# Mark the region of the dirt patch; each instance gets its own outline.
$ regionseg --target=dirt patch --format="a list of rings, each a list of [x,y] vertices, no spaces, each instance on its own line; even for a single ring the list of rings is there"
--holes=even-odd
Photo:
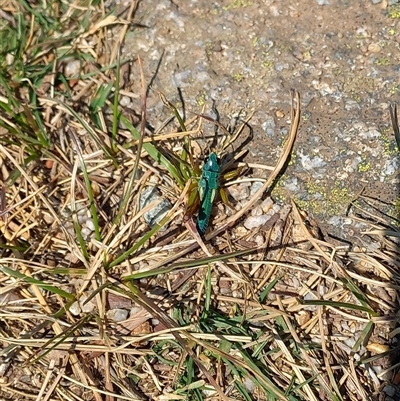
[[[145,71],[154,88],[161,91],[176,105],[184,106],[187,117],[205,107],[208,114],[216,117],[215,107],[221,120],[229,124],[239,115],[243,117],[256,110],[251,122],[254,138],[248,145],[250,161],[274,163],[281,151],[289,126],[289,88],[295,88],[301,92],[303,119],[293,158],[282,185],[286,192],[296,199],[302,207],[311,212],[328,231],[340,231],[341,227],[328,223],[332,217],[344,213],[350,202],[365,186],[369,195],[392,201],[397,197],[397,167],[399,161],[393,135],[389,123],[388,104],[397,100],[399,87],[399,22],[395,7],[388,8],[386,3],[374,4],[363,1],[338,1],[312,2],[302,0],[288,4],[277,1],[163,1],[151,5],[145,2],[140,4],[136,17],[142,26],[129,34],[124,50],[126,55],[143,57]],[[150,92],[148,114],[150,122],[155,129],[169,114],[155,93]],[[133,85],[138,91],[136,70],[132,75]],[[278,199],[282,196],[282,191],[275,194]]]

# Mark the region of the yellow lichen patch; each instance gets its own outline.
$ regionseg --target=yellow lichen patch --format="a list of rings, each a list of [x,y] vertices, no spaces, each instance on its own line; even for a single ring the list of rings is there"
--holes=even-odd
[[[394,84],[390,87],[389,93],[393,95],[399,91],[399,87],[396,83],[392,83]]]
[[[394,5],[388,8],[388,16],[393,19],[400,19],[400,5],[396,4],[398,5]]]
[[[322,182],[309,181],[306,185],[307,191],[310,195],[314,195],[319,194],[324,197],[326,197],[326,190],[322,184],[320,183]]]
[[[310,50],[305,50],[307,51],[304,51],[302,55],[303,59],[303,61],[307,61],[311,60],[311,54]]]
[[[297,159],[297,154],[294,152],[292,152],[290,156],[290,159],[288,165],[290,166],[294,165]]]
[[[203,106],[205,103],[206,97],[206,93],[203,91],[199,93],[196,97],[196,101],[199,106]]]
[[[391,138],[393,134],[393,130],[391,126],[386,126],[388,127],[381,127],[380,130],[381,135],[380,137],[380,141],[383,147],[383,155],[391,156],[396,155],[398,154],[398,150],[396,145],[395,144],[394,140],[391,139]]]
[[[211,42],[207,42],[205,47],[206,55],[209,57],[213,55],[213,44]]]
[[[233,77],[235,81],[239,83],[240,82],[244,79],[244,75],[238,72],[237,72],[233,74]]]
[[[365,91],[372,92],[376,90],[376,83],[373,78],[358,75],[345,79],[343,90],[348,93],[349,93],[354,100],[359,102],[360,98],[360,93]]]
[[[341,213],[344,209],[348,207],[349,203],[353,200],[353,196],[349,192],[347,188],[341,187],[340,183],[335,183],[335,185],[332,189],[328,194],[328,198],[326,202],[326,206],[327,206],[326,210],[328,215],[332,215]]]
[[[387,58],[379,58],[381,59],[376,59],[374,62],[374,64],[381,66],[386,66],[391,64],[391,61]]]
[[[283,177],[274,189],[272,194],[274,198],[285,201],[289,198],[292,198],[300,208],[315,215],[326,216],[332,216],[343,213],[344,211],[353,200],[353,195],[348,192],[350,191],[339,182],[334,182],[332,187],[327,183],[318,182],[311,180],[306,184],[306,188],[308,195],[308,199],[300,198],[294,194],[289,194],[289,192],[284,186],[284,184],[286,177]]]
[[[248,7],[252,5],[253,5],[253,1],[241,0],[232,0],[230,4],[226,6],[223,7],[223,10],[235,9]]]
[[[306,200],[300,199],[295,196],[293,199],[299,208],[308,212],[319,213],[315,211],[318,209],[319,209],[318,202],[315,200]]]
[[[272,69],[273,67],[273,62],[271,60],[267,60],[262,63],[263,67],[267,68],[268,69]]]
[[[371,167],[371,163],[366,161],[367,160],[364,160],[360,162],[357,167],[358,172],[365,172],[369,171]]]

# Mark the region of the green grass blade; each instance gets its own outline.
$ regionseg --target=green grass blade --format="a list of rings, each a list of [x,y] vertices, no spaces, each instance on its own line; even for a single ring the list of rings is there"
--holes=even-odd
[[[336,308],[343,308],[353,310],[357,310],[365,312],[375,317],[376,317],[380,315],[369,308],[361,305],[356,305],[343,302],[328,301],[322,300],[303,300],[300,302],[304,305],[323,306],[328,306]]]
[[[0,266],[0,270],[7,275],[18,279],[22,280],[28,284],[36,286],[46,291],[48,291],[70,300],[75,300],[75,296],[71,294],[52,285],[47,284],[42,281],[25,275],[19,272],[1,265]]]
[[[181,189],[185,186],[185,180],[180,172],[172,162],[166,157],[162,154],[158,148],[149,142],[143,143],[143,147],[152,159],[159,164],[165,167],[174,179]],[[121,122],[125,125],[132,135],[135,140],[140,140],[140,134],[136,128],[131,124],[127,118],[121,115]]]
[[[95,115],[97,115],[98,111],[103,109],[110,94],[114,86],[113,82],[108,83],[110,84],[100,86],[98,89],[96,94],[90,103],[90,108],[91,112]],[[98,128],[102,128],[100,123],[97,120],[97,124]]]
[[[56,103],[60,104],[61,107],[66,108],[71,115],[78,121],[90,136],[93,140],[100,148],[106,156],[110,159],[116,164],[118,163],[114,158],[112,150],[104,143],[96,133],[85,119],[71,107],[67,103],[62,103],[56,99],[55,100]]]
[[[170,221],[171,217],[168,213],[158,224],[155,224],[153,228],[148,231],[145,235],[130,248],[125,252],[115,259],[108,265],[108,269],[111,269],[118,265],[124,261],[128,258],[141,247],[156,233],[166,224]],[[128,278],[125,280],[129,280]]]
[[[195,267],[206,266],[217,261],[221,261],[237,257],[257,251],[258,251],[258,248],[252,248],[247,250],[212,256],[211,257],[201,258],[194,260],[190,260],[182,262],[177,263],[167,267],[150,270],[142,272],[133,273],[133,274],[125,277],[124,280],[136,280],[157,275],[162,274],[166,274],[178,270],[191,268]]]
[[[80,249],[85,260],[89,260],[90,258],[85,239],[84,238],[82,234],[82,230],[81,227],[76,218],[73,218],[72,221],[73,221],[73,225],[76,236],[76,238],[80,247]]]
[[[30,360],[29,365],[31,365],[42,359],[47,355],[53,350],[57,348],[57,346],[63,343],[67,339],[73,337],[75,332],[93,317],[90,315],[86,315],[73,325],[66,330],[66,331],[59,334],[55,336],[46,342],[43,346],[39,356]]]
[[[80,163],[81,170],[84,178],[85,186],[87,191],[89,203],[90,204],[91,216],[92,217],[95,230],[95,238],[101,243],[101,237],[99,219],[94,195],[91,183],[84,159],[81,152],[78,141],[73,134],[72,137],[74,139],[76,150]],[[89,256],[88,254],[86,245],[81,234],[81,230],[80,226],[74,218],[74,224],[78,237],[81,247],[84,251],[87,261]]]
[[[264,289],[260,294],[259,298],[259,302],[262,303],[264,303],[267,298],[269,294],[275,286],[280,280],[280,278],[279,277],[275,277]]]

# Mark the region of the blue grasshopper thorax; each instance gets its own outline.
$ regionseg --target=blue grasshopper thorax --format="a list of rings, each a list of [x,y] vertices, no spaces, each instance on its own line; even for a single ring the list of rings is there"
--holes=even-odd
[[[211,153],[208,158],[203,167],[201,177],[198,184],[200,201],[200,206],[197,221],[197,230],[203,235],[206,231],[210,216],[211,216],[212,206],[219,188],[220,174],[220,168],[217,156],[215,153]]]

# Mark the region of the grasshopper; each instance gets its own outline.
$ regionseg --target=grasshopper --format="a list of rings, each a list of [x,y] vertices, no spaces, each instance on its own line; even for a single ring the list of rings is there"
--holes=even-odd
[[[197,220],[197,229],[201,235],[204,235],[207,228],[212,209],[213,204],[220,186],[220,167],[215,153],[211,153],[208,158],[203,167],[201,177],[198,183],[198,189],[200,201],[199,210]]]
[[[211,152],[203,166],[201,173],[197,161],[193,161],[193,155],[189,136],[184,136],[185,143],[180,155],[169,152],[165,158],[167,167],[182,189],[190,179],[191,183],[187,192],[187,196],[185,200],[185,212],[183,218],[184,223],[192,221],[192,216],[197,213],[197,222],[196,227],[198,232],[202,237],[205,234],[212,211],[213,203],[219,192],[223,202],[229,206],[229,203],[225,192],[222,188],[224,182],[232,178],[241,174],[241,168],[224,173],[228,166],[220,167],[216,152]],[[224,126],[217,121],[202,114],[195,114],[200,118],[210,121],[216,125],[225,133],[226,137],[222,144],[222,151],[235,141],[251,117],[252,113],[237,131],[232,136]],[[173,112],[179,123],[182,132],[188,132],[183,120],[175,106],[167,100],[163,94],[159,93],[160,98],[165,105]],[[158,162],[161,157],[157,155],[156,159]]]

